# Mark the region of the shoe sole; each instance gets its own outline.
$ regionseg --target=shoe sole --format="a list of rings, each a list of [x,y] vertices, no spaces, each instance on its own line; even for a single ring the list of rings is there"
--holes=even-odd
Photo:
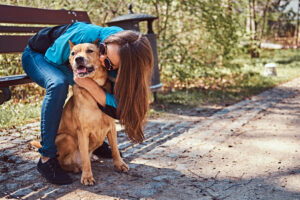
[[[52,180],[47,179],[43,174],[39,168],[37,167],[38,172],[39,172],[44,179],[46,179],[46,181],[52,184],[61,185],[67,185],[72,183],[73,182],[72,179],[69,183],[69,181],[65,182],[56,182]]]

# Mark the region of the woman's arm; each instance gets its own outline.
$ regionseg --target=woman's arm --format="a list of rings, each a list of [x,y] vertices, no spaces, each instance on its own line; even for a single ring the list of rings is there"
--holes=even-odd
[[[100,87],[98,85],[95,81],[89,78],[79,78],[75,75],[74,74],[74,79],[75,83],[81,87],[82,87],[88,91],[101,106],[105,107],[106,103],[106,94],[104,90]]]

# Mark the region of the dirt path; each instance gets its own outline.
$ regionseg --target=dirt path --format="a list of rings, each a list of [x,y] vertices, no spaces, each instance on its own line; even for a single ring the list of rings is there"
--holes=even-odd
[[[274,199],[300,199],[300,108],[300,79],[296,79],[254,97],[223,109],[210,116],[192,117],[177,115],[151,120],[146,128],[146,139],[144,143],[139,145],[132,145],[126,138],[119,126],[119,146],[125,156],[125,160],[131,168],[129,172],[125,174],[114,172],[111,160],[99,160],[92,163],[93,171],[96,181],[96,186],[83,186],[79,183],[80,175],[72,175],[74,183],[67,186],[58,186],[47,183],[38,173],[35,168],[39,155],[34,149],[28,148],[27,142],[38,135],[38,123],[32,124],[16,129],[0,133],[0,198],[7,199],[95,199]]]

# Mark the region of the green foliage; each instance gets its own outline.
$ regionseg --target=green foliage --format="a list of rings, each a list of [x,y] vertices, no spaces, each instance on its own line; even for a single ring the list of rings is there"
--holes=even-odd
[[[228,64],[233,57],[240,54],[243,47],[240,45],[240,40],[243,36],[244,27],[241,23],[242,14],[237,12],[237,8],[246,6],[239,2],[223,0],[209,1],[210,0],[200,1],[194,0],[188,1],[172,0],[164,0],[160,1],[154,0],[136,0],[132,1],[126,0],[122,1],[112,0],[47,0],[37,0],[33,1],[25,0],[0,0],[0,3],[23,6],[53,9],[66,9],[83,10],[87,11],[93,23],[99,25],[103,26],[114,17],[129,13],[126,6],[130,3],[133,3],[133,11],[136,13],[144,13],[159,17],[154,23],[154,31],[157,35],[159,65],[162,81],[167,84],[175,82],[185,83],[190,82],[194,79],[205,76],[216,67],[232,67]],[[146,32],[146,23],[141,23],[141,31]],[[15,70],[8,69],[10,72]]]
[[[236,48],[239,41],[239,37],[241,37],[242,30],[238,19],[238,15],[235,12],[234,8],[235,6],[233,2],[229,2],[225,3],[224,1],[220,0],[214,1],[195,1],[197,5],[190,5],[188,9],[199,9],[200,13],[199,14],[201,17],[199,23],[202,21],[206,31],[209,33],[211,42],[213,43],[214,47],[220,51],[219,54],[223,56],[223,58],[227,60],[232,58],[233,51],[237,50]]]
[[[217,1],[148,1],[143,1],[155,8],[154,15],[159,16],[159,20],[157,20],[155,28],[158,35],[158,41],[160,66],[162,79],[165,85],[174,85],[178,82],[184,84],[191,82],[196,78],[205,77],[214,72],[216,67],[233,67],[228,63],[236,56],[244,51],[244,47],[240,41],[244,36],[243,15],[237,11],[236,7],[243,5],[239,2],[231,3],[232,9],[222,6],[227,2],[219,0]]]

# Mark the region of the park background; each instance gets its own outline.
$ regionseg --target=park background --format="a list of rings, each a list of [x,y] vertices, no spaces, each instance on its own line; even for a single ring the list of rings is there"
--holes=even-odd
[[[230,0],[188,0],[126,0],[122,1],[112,0],[33,0],[0,0],[0,4],[24,6],[49,9],[86,10],[93,24],[104,26],[113,18],[128,13],[128,3],[132,4],[134,13],[144,13],[159,17],[154,22],[154,31],[157,35],[157,40],[159,67],[163,88],[158,94],[158,101],[152,104],[149,116],[155,118],[169,113],[178,114],[196,115],[207,110],[217,110],[236,102],[250,97],[274,86],[300,76],[300,58],[299,49],[300,45],[299,26],[299,0],[242,0],[238,1]],[[39,120],[41,101],[45,93],[40,87],[33,83],[25,85],[11,87],[13,96],[11,100],[1,105],[0,114],[0,128],[6,128],[30,122]],[[21,55],[10,54],[0,56],[0,76],[24,73],[21,66]],[[278,76],[264,76],[266,63],[276,63]],[[141,32],[146,33],[146,23],[141,22],[140,26]]]

